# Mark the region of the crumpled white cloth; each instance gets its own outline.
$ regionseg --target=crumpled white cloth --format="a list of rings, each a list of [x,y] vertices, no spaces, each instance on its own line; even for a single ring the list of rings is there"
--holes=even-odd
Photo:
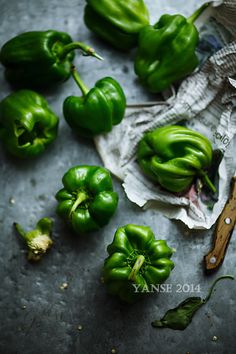
[[[231,177],[235,174],[233,141],[236,131],[236,112],[234,108],[236,101],[236,81],[234,77],[236,73],[236,40],[228,44],[208,59],[200,70],[183,81],[176,96],[170,98],[164,102],[151,107],[128,109],[124,120],[108,134],[95,137],[95,144],[106,168],[123,181],[123,186],[128,198],[141,207],[154,208],[168,217],[181,220],[190,228],[209,229],[215,222],[221,212],[228,197]],[[214,149],[219,149],[225,153],[219,168],[219,198],[211,211],[201,202],[200,197],[197,202],[186,196],[178,197],[161,189],[143,174],[136,161],[136,153],[137,145],[145,132],[161,126],[175,124],[185,119],[188,127],[200,132],[209,138],[212,143]],[[220,22],[224,24],[232,35],[236,37],[235,27],[236,19],[236,2],[227,0],[220,6],[213,9],[212,15]]]

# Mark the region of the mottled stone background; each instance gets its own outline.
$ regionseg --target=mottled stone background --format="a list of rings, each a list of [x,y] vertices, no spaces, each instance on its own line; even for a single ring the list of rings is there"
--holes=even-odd
[[[226,281],[219,284],[210,302],[198,312],[191,325],[184,332],[168,330],[159,330],[151,328],[151,321],[162,316],[167,309],[175,306],[189,295],[205,295],[208,288],[217,275],[204,276],[202,260],[210,246],[214,228],[206,232],[190,231],[180,223],[171,221],[151,211],[143,211],[128,201],[119,182],[114,180],[115,189],[119,193],[120,201],[118,211],[108,226],[100,231],[82,238],[72,234],[55,214],[56,201],[53,196],[61,186],[61,177],[68,168],[77,164],[102,164],[92,142],[85,141],[76,137],[65,123],[62,114],[62,102],[69,94],[78,94],[78,90],[73,81],[69,81],[55,89],[43,92],[60,119],[59,139],[40,157],[31,161],[19,161],[11,157],[0,147],[1,172],[0,187],[0,224],[1,228],[0,241],[0,354],[107,354],[115,350],[121,354],[183,354],[187,352],[194,354],[227,354],[236,352],[235,325],[236,317],[235,304],[236,282]],[[129,102],[152,99],[138,83],[133,72],[133,63],[134,53],[124,54],[115,51],[97,39],[88,31],[83,22],[83,10],[85,2],[81,0],[43,0],[39,1],[33,0],[0,0],[0,45],[13,36],[21,32],[32,30],[56,29],[68,32],[76,39],[90,43],[106,59],[102,62],[76,55],[76,63],[83,78],[90,88],[98,78],[110,75],[119,80],[125,91]],[[127,223],[150,225],[158,237],[167,239],[168,243],[177,250],[173,258],[176,266],[168,281],[173,286],[172,293],[160,293],[131,306],[121,304],[116,299],[109,296],[100,280],[100,272],[106,253],[106,247],[111,242],[116,228]],[[25,247],[12,228],[12,223],[16,221],[22,223],[28,229],[32,228],[38,219],[48,215],[56,221],[53,234],[54,245],[49,254],[38,264],[31,264],[26,260]],[[225,261],[218,274],[235,274],[235,261],[236,243],[234,232]],[[188,294],[176,292],[177,284],[200,284],[201,292]],[[3,78],[3,68],[0,67],[0,99],[12,91]],[[146,0],[154,20],[159,17],[159,2],[164,0],[153,1]],[[185,14],[190,14],[183,1],[175,1],[175,8]],[[61,289],[62,282],[69,284],[67,289]],[[172,1],[166,1],[166,9],[171,6]]]

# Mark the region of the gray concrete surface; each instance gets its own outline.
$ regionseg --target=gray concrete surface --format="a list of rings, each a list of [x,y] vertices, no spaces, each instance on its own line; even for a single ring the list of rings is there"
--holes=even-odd
[[[52,90],[43,92],[60,119],[59,137],[45,154],[33,161],[20,161],[11,157],[0,147],[0,228],[0,354],[109,354],[114,349],[120,354],[183,354],[189,352],[193,354],[227,354],[236,352],[235,324],[236,318],[235,294],[236,290],[236,281],[226,281],[219,284],[210,302],[198,312],[192,323],[184,332],[168,330],[159,330],[151,328],[151,321],[163,315],[167,309],[175,306],[187,296],[196,295],[204,296],[211,282],[220,274],[235,274],[235,256],[236,248],[235,233],[233,234],[225,261],[218,273],[211,276],[204,276],[202,258],[210,246],[214,228],[206,232],[198,231],[190,231],[181,223],[171,221],[152,211],[143,211],[128,201],[119,182],[114,179],[114,186],[120,197],[119,208],[109,225],[100,231],[82,238],[74,235],[55,214],[56,201],[53,196],[61,186],[61,178],[67,169],[77,164],[102,164],[92,142],[85,141],[76,137],[65,123],[62,114],[62,103],[65,97],[71,94],[78,94],[78,90],[72,80]],[[13,36],[21,32],[32,30],[56,29],[69,32],[74,38],[91,44],[106,60],[102,62],[76,55],[76,64],[88,86],[92,86],[96,80],[104,76],[110,75],[119,80],[127,95],[129,102],[152,99],[137,82],[133,70],[133,53],[127,54],[118,53],[97,39],[88,31],[83,23],[83,13],[84,1],[80,0],[48,1],[0,0],[0,45]],[[173,258],[176,266],[168,281],[172,286],[172,292],[156,294],[132,306],[123,305],[116,299],[109,296],[100,280],[101,267],[106,256],[106,246],[111,242],[116,228],[127,223],[150,225],[158,237],[167,239],[168,243],[177,250]],[[38,264],[31,264],[26,260],[25,247],[12,228],[12,223],[16,221],[22,223],[28,229],[32,228],[38,219],[48,215],[56,220],[53,235],[54,245],[49,254]],[[0,100],[12,90],[4,79],[2,66],[0,72]],[[178,284],[200,285],[200,292],[189,293],[177,292]],[[146,1],[154,16],[158,9],[158,2]],[[179,8],[184,14],[183,1],[178,1]],[[64,282],[68,283],[68,288],[63,290],[59,287]],[[218,340],[212,341],[213,336],[217,336]]]

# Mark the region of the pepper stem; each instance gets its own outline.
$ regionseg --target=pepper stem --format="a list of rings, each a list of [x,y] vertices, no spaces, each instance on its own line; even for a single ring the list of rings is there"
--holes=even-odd
[[[72,207],[70,211],[70,212],[69,216],[73,215],[72,214],[77,208],[80,204],[88,198],[88,195],[86,193],[82,192],[80,192],[77,197],[77,198]]]
[[[136,276],[138,272],[142,266],[145,260],[145,257],[143,255],[139,255],[136,260],[134,265],[128,278],[128,280],[135,281]]]
[[[103,60],[103,58],[95,52],[95,50],[89,46],[81,42],[73,42],[68,44],[63,48],[63,49],[60,54],[59,57],[62,61],[67,55],[67,54],[76,49],[80,49],[83,51],[83,55],[88,56],[92,56],[100,60]]]
[[[209,2],[204,4],[199,8],[187,19],[188,23],[194,23],[196,19],[200,16],[205,9],[209,7],[210,3],[211,2]]]
[[[230,275],[223,275],[216,279],[210,288],[206,297],[203,301],[205,303],[209,300],[211,296],[215,286],[217,282],[223,279],[229,279],[234,280],[234,276]]]
[[[71,68],[71,73],[73,78],[77,84],[81,91],[84,97],[86,96],[89,91],[89,90],[80,77],[79,74],[74,65],[72,65]]]
[[[27,234],[24,230],[21,225],[17,223],[13,223],[13,225],[18,233],[23,239],[27,240],[27,236],[26,236]]]
[[[204,184],[206,184],[210,190],[214,193],[216,193],[216,189],[212,182],[211,181],[206,173],[203,173],[201,177],[202,180]]]

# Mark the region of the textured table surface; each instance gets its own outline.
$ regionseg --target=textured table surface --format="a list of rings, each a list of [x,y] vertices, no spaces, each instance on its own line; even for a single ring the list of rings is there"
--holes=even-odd
[[[115,188],[120,198],[118,211],[108,226],[100,231],[82,238],[72,234],[55,214],[56,201],[53,196],[61,186],[61,178],[67,169],[78,164],[102,164],[92,142],[85,141],[76,137],[65,123],[62,114],[62,102],[69,94],[78,94],[78,90],[71,79],[57,88],[43,93],[60,119],[59,139],[40,157],[31,161],[19,161],[10,157],[0,148],[1,173],[0,186],[0,224],[1,230],[0,243],[0,354],[104,354],[111,353],[113,349],[122,354],[181,354],[189,352],[193,354],[227,354],[236,352],[235,324],[236,318],[236,306],[235,301],[236,281],[222,281],[218,286],[210,302],[198,312],[190,326],[183,332],[166,329],[158,330],[151,327],[151,321],[160,317],[171,307],[175,307],[179,302],[189,296],[204,296],[209,286],[218,274],[235,274],[235,256],[236,248],[235,233],[233,234],[225,261],[218,273],[211,276],[204,275],[202,260],[210,247],[214,228],[208,231],[189,231],[182,223],[171,221],[152,211],[143,211],[128,201],[119,182],[114,179]],[[77,54],[75,62],[88,86],[92,86],[97,79],[109,75],[119,80],[125,91],[129,102],[152,99],[138,83],[133,72],[133,54],[123,54],[115,51],[97,39],[87,29],[83,23],[84,1],[28,0],[0,0],[0,45],[13,36],[21,32],[32,30],[56,29],[69,32],[73,38],[91,44],[107,60],[100,62],[92,58],[85,58]],[[107,256],[106,247],[112,240],[116,228],[127,223],[133,223],[151,226],[158,238],[165,238],[171,246],[177,250],[173,258],[176,266],[167,282],[172,285],[172,292],[155,294],[132,306],[123,305],[115,298],[110,297],[100,279],[103,260]],[[45,258],[37,264],[31,264],[26,260],[25,247],[12,228],[12,223],[16,221],[22,223],[28,229],[32,228],[39,218],[49,216],[56,220],[53,234],[54,246]],[[12,90],[3,78],[3,67],[0,67],[0,98],[5,97]],[[184,284],[196,286],[200,284],[200,292],[189,293],[177,292],[178,288]],[[158,1],[147,0],[147,4],[154,18],[158,17]],[[175,5],[178,10],[185,14],[184,1],[176,1]],[[69,284],[67,289],[60,289],[63,283]]]

